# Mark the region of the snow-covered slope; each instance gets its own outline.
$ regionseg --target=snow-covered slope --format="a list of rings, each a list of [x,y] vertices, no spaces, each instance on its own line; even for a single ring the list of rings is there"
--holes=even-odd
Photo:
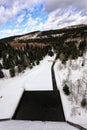
[[[34,39],[38,37],[39,39],[38,35],[42,33],[38,31],[39,32],[32,33],[22,36],[21,36],[17,38],[14,39],[17,40],[25,40],[30,39]]]
[[[56,61],[55,68],[55,72],[57,84],[58,88],[60,92],[63,106],[66,119],[68,121],[81,125],[85,126],[87,129],[86,124],[87,126],[87,105],[84,106],[86,107],[82,107],[81,104],[81,102],[83,98],[86,98],[86,102],[87,100],[87,87],[86,89],[87,85],[87,52],[82,56],[84,57],[78,57],[78,59],[74,60],[68,60],[66,64],[67,65],[63,65],[59,59],[57,63]],[[67,84],[68,85],[71,92],[72,93],[68,96],[64,94],[63,90],[64,84]]]
[[[80,125],[86,128],[87,126],[87,106],[86,106],[83,108],[82,109],[81,102],[83,98],[87,98],[87,88],[86,90],[87,84],[87,79],[86,81],[87,73],[87,52],[82,56],[84,57],[78,57],[78,59],[74,60],[70,60],[70,58],[64,66],[59,59],[57,61],[54,67],[55,73],[58,89],[59,89],[62,101],[64,112],[66,119],[66,120]],[[40,65],[37,66],[32,69],[33,70],[26,69],[24,73],[20,74],[17,76],[13,78],[7,78],[9,79],[3,78],[5,79],[0,80],[0,119],[11,119],[16,109],[19,102],[24,91],[25,90],[29,91],[30,90],[50,90],[54,89],[52,87],[51,70],[51,66],[53,62],[51,62],[55,57],[56,56],[52,57],[47,56],[43,61],[41,61]],[[63,87],[65,83],[69,86],[71,93],[69,96],[66,96],[63,91]],[[3,129],[2,124],[7,123],[8,128],[12,127],[12,122],[15,129],[16,127],[15,122],[13,121],[7,121],[9,122],[4,122],[0,123],[0,124]],[[23,124],[23,128],[25,125],[29,125],[30,122],[24,122]],[[19,128],[19,122],[16,122]],[[60,128],[61,128],[61,126],[59,127],[57,126],[58,124],[54,126]],[[35,124],[38,126],[41,125],[42,121],[39,125]],[[32,127],[33,130],[36,127]],[[44,126],[43,130],[44,130],[45,126]],[[50,129],[48,126],[46,127]]]
[[[25,89],[26,90],[53,90],[52,86],[51,71],[51,67],[52,63],[47,61],[56,58],[54,57],[56,56],[52,57],[47,56],[43,61],[41,61],[40,65],[35,67],[31,70],[27,69],[23,75],[23,73],[13,78],[4,79],[0,80],[0,119],[8,119],[12,118],[13,115],[19,102],[22,95]]]

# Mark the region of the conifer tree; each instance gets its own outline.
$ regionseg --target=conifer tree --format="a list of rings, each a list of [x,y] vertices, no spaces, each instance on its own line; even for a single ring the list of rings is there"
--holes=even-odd
[[[0,71],[0,78],[4,78],[4,75],[1,69]]]
[[[14,67],[10,69],[9,72],[11,77],[14,77],[15,75],[15,71]]]

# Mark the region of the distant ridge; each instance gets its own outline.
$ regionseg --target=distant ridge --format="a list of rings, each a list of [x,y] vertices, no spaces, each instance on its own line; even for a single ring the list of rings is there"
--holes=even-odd
[[[15,39],[16,38],[20,38],[24,36],[28,36],[38,34],[36,33],[42,34],[39,36],[46,34],[46,33],[49,34],[49,33],[51,34],[55,34],[59,33],[57,34],[61,33],[66,32],[72,29],[76,30],[79,29],[85,30],[86,29],[87,31],[87,25],[85,24],[78,24],[80,25],[75,25],[69,26],[59,29],[51,30],[37,31],[32,32],[24,34],[17,35],[13,36],[10,36],[5,38],[1,38],[0,41],[0,42],[6,40],[10,40],[10,41]],[[31,37],[31,39],[32,39],[32,38]]]

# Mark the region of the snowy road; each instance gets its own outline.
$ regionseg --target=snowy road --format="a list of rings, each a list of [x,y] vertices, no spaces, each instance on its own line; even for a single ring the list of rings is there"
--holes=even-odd
[[[52,58],[47,56],[44,60],[45,61],[42,61],[40,65],[35,67],[31,70],[26,70],[24,74],[20,74],[20,75],[14,78],[11,78],[0,80],[0,96],[1,96],[4,98],[0,99],[0,119],[12,118],[14,111],[16,108],[18,103],[19,103],[23,90],[23,89],[35,91],[34,90],[53,90],[52,84],[51,73],[51,65],[52,65],[49,61],[48,63],[49,58],[50,60],[56,57],[52,57]],[[51,130],[55,129],[56,130],[68,130],[66,129],[75,130],[79,130],[76,128],[71,126],[66,123],[59,122],[61,123],[55,122],[40,122],[22,121],[18,121],[11,120],[7,121],[1,121],[0,124],[0,130],[24,130],[25,128],[31,130]],[[57,82],[58,87],[62,86],[61,85],[60,82]],[[39,78],[37,78],[38,76],[38,74],[40,74]],[[32,76],[34,77],[34,82],[32,77]]]
[[[49,59],[51,59],[55,58],[55,56],[51,58],[52,57],[47,56],[40,64],[40,65],[35,67],[31,70],[27,69],[25,72],[25,73],[19,75],[13,78],[4,79],[0,80],[0,96],[2,96],[2,98],[0,100],[0,119],[11,119],[16,109],[21,97],[23,93],[24,89],[28,91],[35,91],[42,90],[40,91],[47,90],[53,90],[52,84],[51,73],[51,67],[52,63],[48,62]]]
[[[46,71],[44,70],[43,72],[47,73],[47,75],[47,76],[46,76],[45,76],[43,80],[38,79],[43,77],[40,76],[42,76],[42,70],[43,68],[39,71],[38,70],[38,75],[37,82],[38,80],[38,85],[40,84],[41,86],[40,87],[42,86],[40,82],[40,81],[44,82],[43,81],[45,81],[46,82],[48,79],[47,77],[48,75],[49,78],[49,73],[50,75],[51,80],[49,81],[47,85],[48,85],[48,84],[52,86],[53,89],[51,90],[47,90],[49,91],[45,90],[44,91],[38,90],[36,91],[32,90],[34,91],[29,90],[24,92],[22,99],[16,112],[13,119],[22,120],[34,120],[39,121],[37,120],[42,121],[65,121],[65,118],[62,105],[61,100],[60,94],[57,87],[55,76],[54,67],[55,63],[53,63],[50,68],[50,71]],[[35,79],[37,75],[34,74],[33,79],[34,81],[34,77]],[[36,84],[32,82],[31,87],[32,85],[32,83],[35,88]],[[31,85],[27,83],[27,86]],[[46,84],[44,83],[44,86],[46,86]],[[45,68],[46,69],[47,65]]]

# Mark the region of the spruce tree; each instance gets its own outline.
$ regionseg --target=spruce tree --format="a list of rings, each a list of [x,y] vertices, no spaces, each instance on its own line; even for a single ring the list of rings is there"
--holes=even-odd
[[[9,72],[11,77],[14,77],[15,75],[15,71],[14,67],[10,69]]]
[[[65,87],[64,85],[63,90],[66,95],[70,95],[70,91],[68,86],[65,84]]]
[[[1,69],[0,71],[0,78],[4,78],[4,75]]]

